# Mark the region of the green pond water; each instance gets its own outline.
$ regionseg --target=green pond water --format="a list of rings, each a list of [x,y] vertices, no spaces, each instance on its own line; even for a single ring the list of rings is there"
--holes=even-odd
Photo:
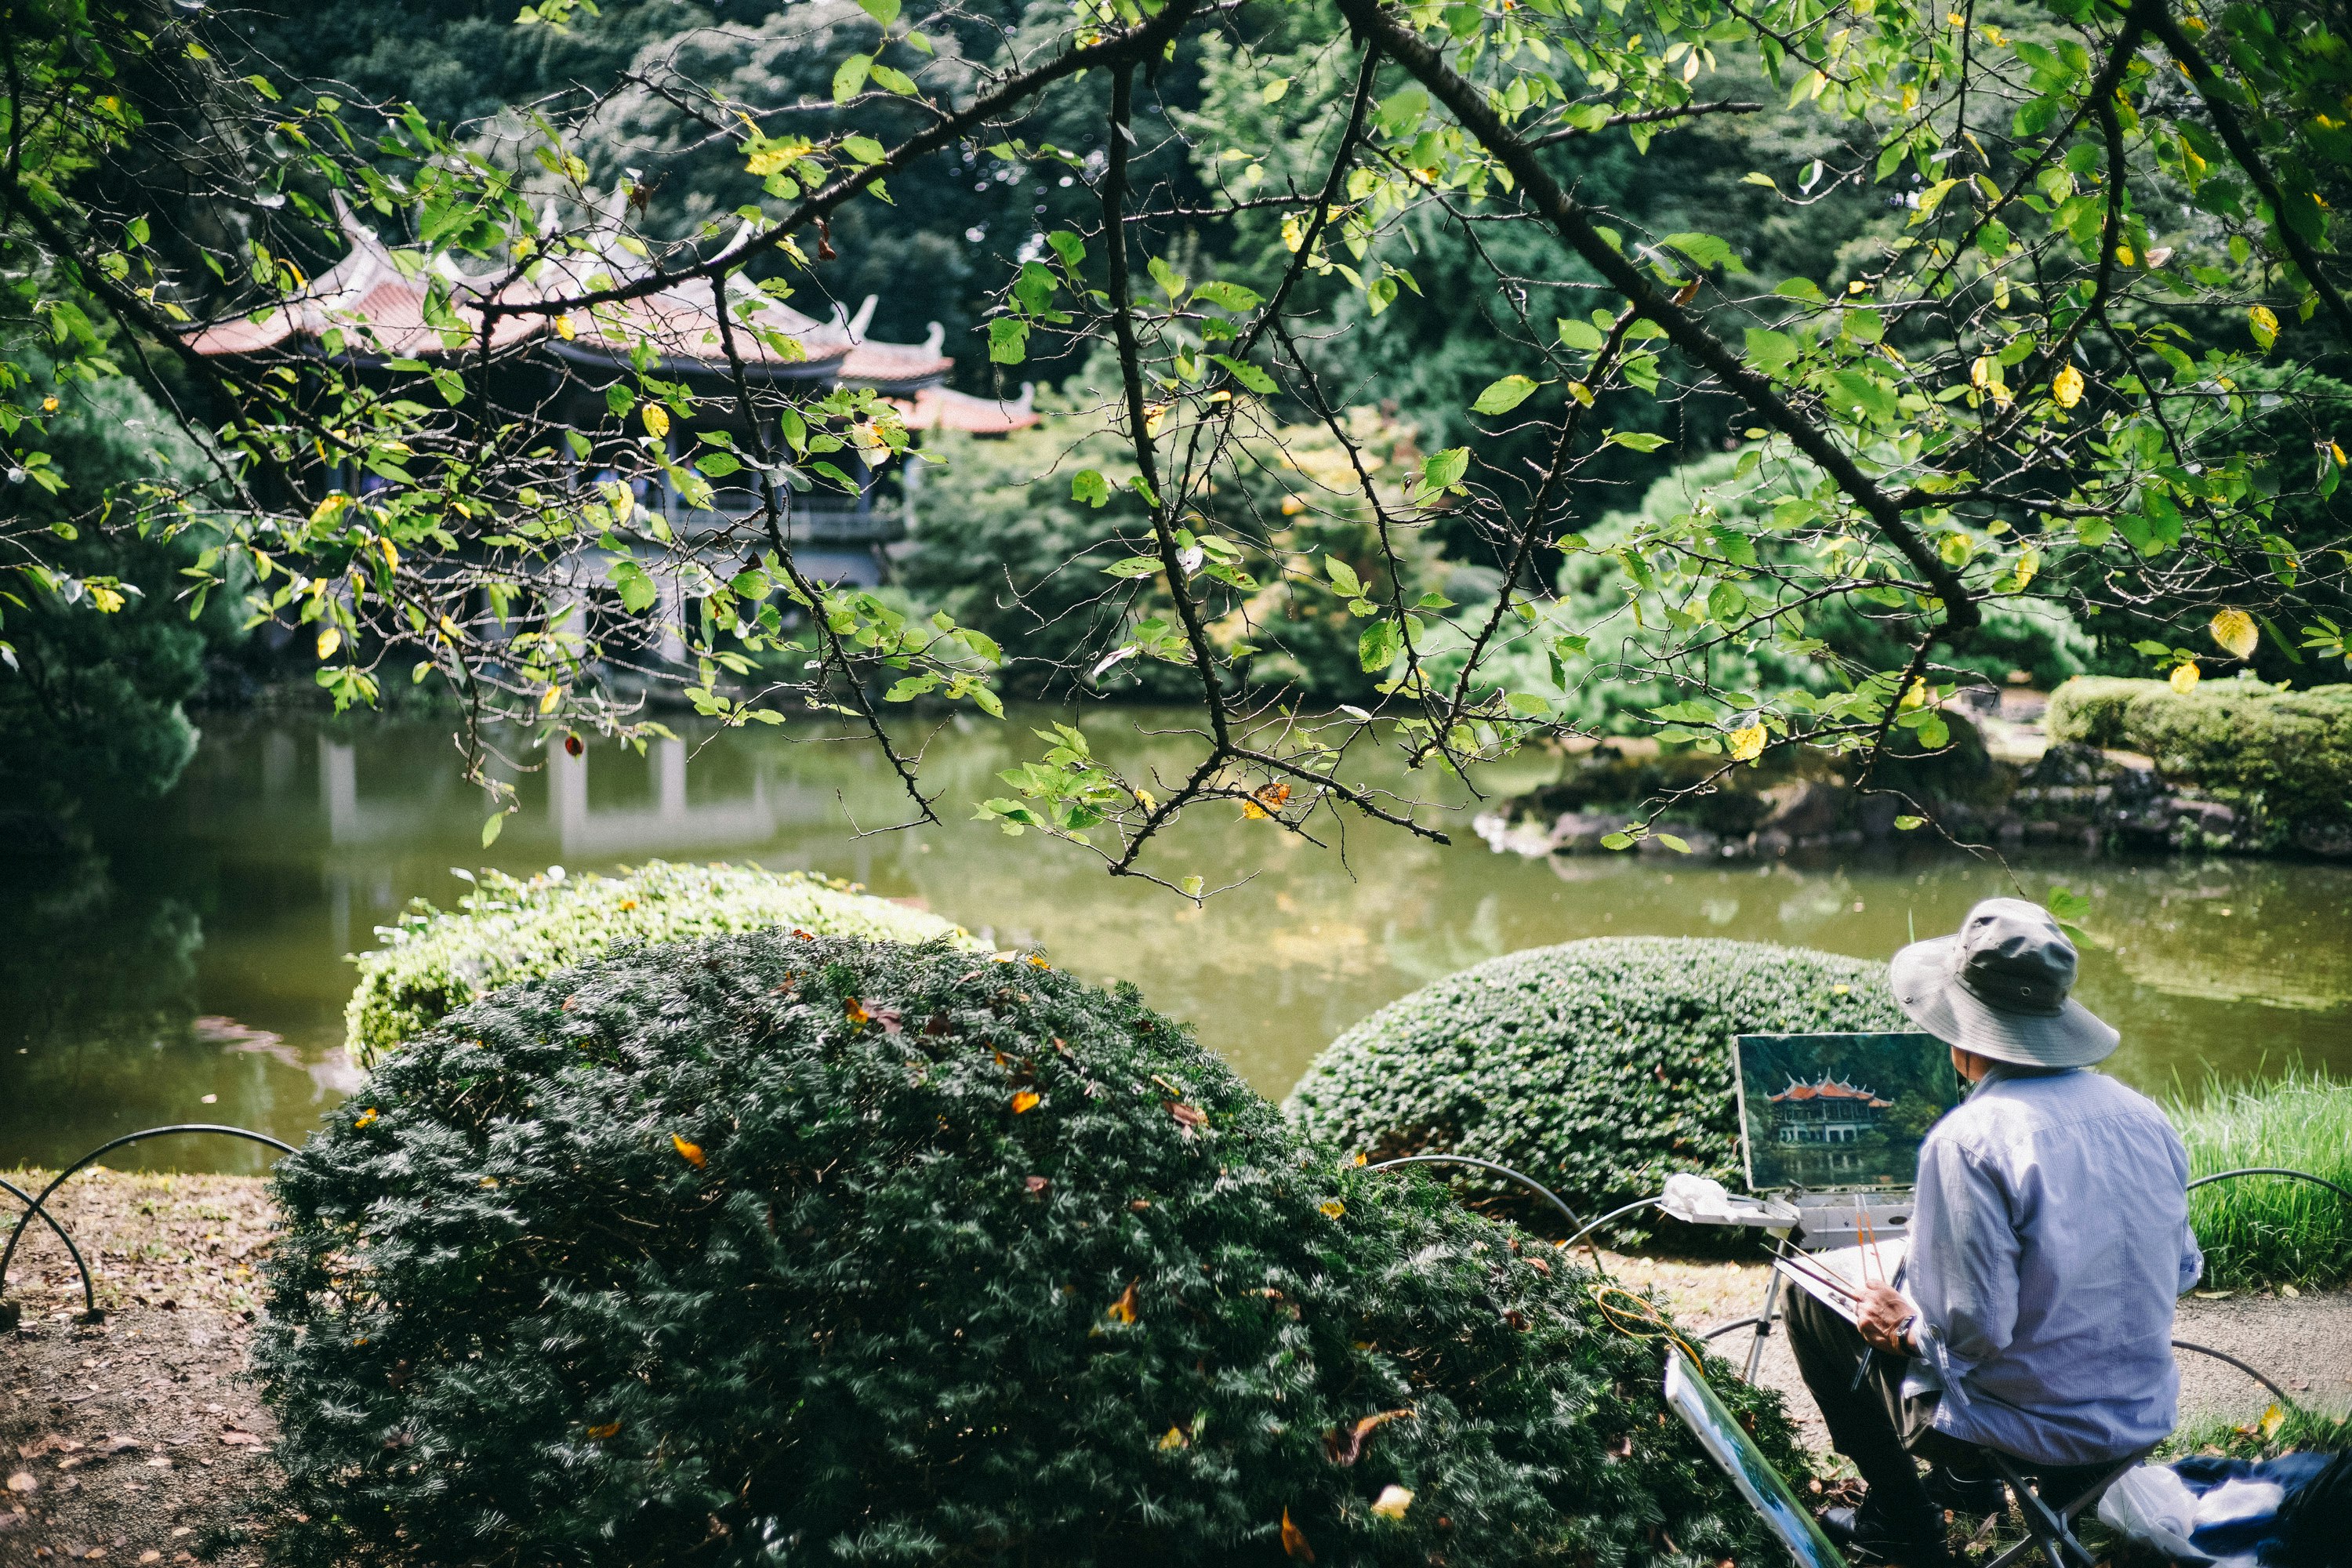
[[[0,862],[0,1164],[60,1163],[121,1131],[174,1121],[231,1121],[296,1142],[359,1082],[340,1047],[352,953],[415,896],[450,907],[466,889],[450,868],[607,869],[649,858],[732,859],[845,876],[1096,979],[1129,978],[1270,1096],[1280,1096],[1330,1037],[1385,1003],[1447,973],[1517,949],[1599,935],[1682,934],[1769,940],[1884,959],[1908,937],[1947,931],[1979,897],[2065,885],[2094,899],[2080,995],[2124,1032],[2114,1070],[2152,1090],[2274,1073],[2295,1062],[2352,1073],[2352,868],[2293,863],[2021,854],[2004,868],[1918,845],[1754,865],[1627,856],[1533,861],[1490,852],[1469,830],[1470,795],[1458,782],[1390,780],[1456,838],[1448,847],[1356,818],[1321,848],[1221,806],[1193,813],[1155,855],[1162,874],[1239,884],[1199,909],[1138,879],[1111,878],[1077,850],[969,820],[975,801],[1003,790],[995,771],[1037,750],[1019,712],[1011,723],[953,722],[922,732],[942,824],[888,833],[908,809],[871,747],[761,731],[656,744],[646,757],[606,748],[520,778],[522,809],[489,852],[478,847],[486,801],[461,784],[446,722],[215,716],[182,785],[163,802],[90,813],[79,850]],[[1125,711],[1091,715],[1088,731],[1124,763],[1181,775],[1192,754],[1181,740],[1142,733],[1182,716]],[[146,1144],[109,1163],[257,1170],[258,1148],[194,1140]],[[1489,791],[1524,787],[1557,764],[1538,758],[1480,780]]]

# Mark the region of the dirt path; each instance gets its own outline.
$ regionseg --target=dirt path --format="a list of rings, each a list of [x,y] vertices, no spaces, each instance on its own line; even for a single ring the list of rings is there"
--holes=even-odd
[[[2302,1293],[2234,1292],[2223,1297],[2193,1295],[2179,1303],[2174,1337],[2232,1355],[2272,1376],[2299,1404],[2335,1415],[2352,1410],[2352,1292]],[[1764,1293],[1767,1271],[1762,1264],[1713,1264],[1603,1254],[1612,1274],[1626,1284],[1655,1288],[1680,1321],[1700,1331],[1757,1313]],[[2204,1355],[2177,1352],[2182,1373],[2181,1416],[2184,1426],[2220,1417],[2240,1424],[2259,1417],[2274,1397],[2245,1373]],[[1760,1378],[1783,1393],[1808,1444],[1825,1449],[1827,1437],[1780,1335],[1769,1342]],[[1736,1362],[1743,1361],[1751,1334],[1743,1328],[1715,1341],[1715,1348]]]
[[[63,1248],[45,1232],[29,1232],[6,1281],[6,1299],[25,1309],[18,1331],[0,1340],[0,1568],[57,1562],[258,1563],[257,1502],[272,1472],[265,1455],[275,1430],[243,1373],[256,1301],[254,1267],[268,1246],[272,1217],[258,1183],[248,1178],[131,1175],[99,1172],[78,1179],[53,1203],[96,1273],[101,1323],[82,1323],[79,1281]],[[33,1190],[44,1177],[12,1172],[9,1178]]]

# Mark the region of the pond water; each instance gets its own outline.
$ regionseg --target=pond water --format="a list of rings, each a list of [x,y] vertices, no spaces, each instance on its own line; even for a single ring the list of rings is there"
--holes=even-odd
[[[522,806],[491,851],[478,847],[485,800],[459,784],[446,722],[215,716],[183,784],[166,801],[97,816],[73,853],[0,862],[10,896],[0,901],[0,1164],[60,1163],[121,1131],[169,1122],[217,1120],[298,1140],[358,1081],[340,1050],[352,953],[415,896],[448,907],[466,890],[452,867],[599,870],[661,856],[818,869],[929,907],[1003,944],[1033,946],[1083,976],[1130,979],[1270,1096],[1280,1096],[1331,1037],[1383,1004],[1443,974],[1513,950],[1596,935],[1694,934],[1784,942],[1884,959],[1909,936],[1948,931],[1976,898],[2017,890],[2002,867],[1918,846],[1758,865],[1706,865],[1643,855],[1533,861],[1491,853],[1467,829],[1463,786],[1420,785],[1427,818],[1454,834],[1449,847],[1358,820],[1330,849],[1303,843],[1224,806],[1193,813],[1160,853],[1164,874],[1242,883],[1200,910],[1145,882],[1110,878],[1076,850],[970,820],[975,801],[1003,791],[995,771],[1037,751],[1018,711],[1011,723],[950,722],[929,734],[926,767],[943,825],[887,833],[906,809],[872,748],[761,731],[656,744],[646,757],[608,748],[520,779]],[[2063,884],[2094,899],[2080,995],[2124,1032],[2115,1070],[2156,1091],[2275,1072],[2295,1062],[2352,1073],[2352,868],[2218,859],[2117,859],[2032,851],[2010,864],[2029,896]],[[1089,718],[1097,748],[1180,773],[1190,757],[1182,741],[1142,733],[1178,716],[1125,710]],[[259,1169],[259,1149],[193,1139],[145,1145],[148,1163],[187,1169]],[[1480,782],[1491,789],[1523,788],[1554,763],[1535,759]]]

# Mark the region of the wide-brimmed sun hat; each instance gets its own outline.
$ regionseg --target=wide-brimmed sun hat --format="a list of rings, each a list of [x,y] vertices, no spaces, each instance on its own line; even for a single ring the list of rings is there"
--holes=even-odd
[[[1916,1025],[1944,1041],[1993,1060],[2023,1066],[2065,1068],[2088,1066],[2107,1058],[2119,1043],[2118,1032],[2069,996],[2077,971],[2077,952],[2051,914],[2024,900],[1995,897],[1976,904],[1956,934],[1912,943],[1896,953],[1890,965],[1892,987],[1899,1004]]]

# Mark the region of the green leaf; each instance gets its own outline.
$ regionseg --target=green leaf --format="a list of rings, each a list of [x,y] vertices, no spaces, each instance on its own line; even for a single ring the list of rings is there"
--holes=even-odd
[[[1557,321],[1557,329],[1561,342],[1570,348],[1588,352],[1598,351],[1604,346],[1606,340],[1602,331],[1591,322],[1577,318],[1561,318]]]
[[[1083,262],[1087,249],[1080,236],[1068,230],[1057,230],[1047,237],[1047,242],[1066,267],[1075,273]]]
[[[1732,270],[1740,270],[1738,257],[1727,242],[1715,236],[1698,233],[1681,233],[1666,236],[1661,244],[1679,251],[1702,268],[1725,265]]]
[[[1472,412],[1482,415],[1499,415],[1512,410],[1528,398],[1538,388],[1538,384],[1524,374],[1513,374],[1493,382],[1483,390],[1472,405]]]
[[[484,823],[480,837],[482,847],[486,848],[495,844],[502,829],[507,812],[501,811],[491,815]]]
[[[1106,574],[1120,578],[1135,578],[1151,575],[1160,568],[1160,563],[1156,557],[1138,555],[1125,558],[1103,569]]]
[[[1654,452],[1665,445],[1667,438],[1662,435],[1652,433],[1611,431],[1606,437],[1606,444],[1621,446],[1643,453]]]
[[[1072,499],[1099,510],[1110,500],[1111,489],[1106,478],[1097,470],[1087,468],[1073,477],[1071,487]]]
[[[1401,631],[1394,622],[1383,619],[1368,624],[1360,637],[1359,651],[1361,667],[1365,671],[1375,674],[1383,672],[1393,663],[1402,647]]]
[[[1250,391],[1261,395],[1272,395],[1276,389],[1276,384],[1266,372],[1244,361],[1223,354],[1213,354],[1212,359],[1234,376],[1238,383]]]
[[[1600,842],[1603,847],[1612,850],[1623,850],[1631,847],[1634,842],[1633,836],[1624,832],[1613,832],[1603,837]]]
[[[1335,555],[1327,554],[1325,558],[1326,571],[1335,588],[1344,595],[1352,597],[1361,596],[1364,591],[1360,579],[1349,563]]]
[[[1671,833],[1659,832],[1652,836],[1656,841],[1674,852],[1687,855],[1692,852],[1689,845],[1685,840]]]
[[[1220,280],[1211,280],[1193,289],[1192,300],[1202,300],[1227,311],[1240,313],[1254,310],[1261,301],[1261,297],[1253,289],[1241,284]]]
[[[858,0],[859,6],[880,26],[887,28],[898,18],[901,11],[901,0]]]
[[[919,89],[911,78],[895,68],[877,62],[871,68],[872,79],[887,90],[901,96],[912,97],[919,96]],[[866,159],[861,162],[876,162],[879,159]]]
[[[1928,819],[1920,816],[1906,814],[1899,815],[1894,819],[1893,826],[1898,831],[1907,832],[1916,830],[1927,825]]]
[[[845,101],[857,96],[863,89],[873,63],[871,55],[856,54],[846,58],[837,68],[832,82],[833,100],[837,103]]]
[[[1466,473],[1470,449],[1465,446],[1450,448],[1427,456],[1423,459],[1421,479],[1425,494],[1434,496],[1460,483]]]
[[[608,574],[619,594],[625,608],[632,614],[641,613],[653,605],[658,596],[657,589],[650,574],[635,560],[617,557],[609,566]]]
[[[1291,85],[1291,78],[1277,78],[1265,85],[1260,93],[1262,104],[1270,105],[1277,102],[1286,96]]]
[[[844,138],[841,144],[843,151],[860,164],[870,165],[882,162],[886,152],[879,141],[862,135],[851,135]]]
[[[1000,316],[988,321],[989,359],[993,363],[1017,364],[1025,360],[1029,323],[1025,319],[1011,316]]]

